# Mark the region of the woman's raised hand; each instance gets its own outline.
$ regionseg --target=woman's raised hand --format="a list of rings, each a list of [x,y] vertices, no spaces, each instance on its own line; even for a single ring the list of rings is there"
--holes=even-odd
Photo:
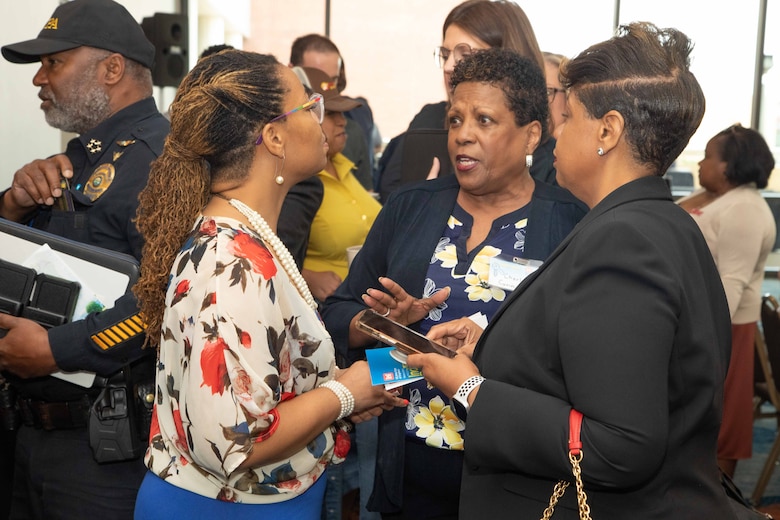
[[[379,282],[385,290],[369,288],[362,297],[364,303],[378,313],[389,317],[396,322],[406,325],[417,322],[425,317],[428,313],[446,300],[450,294],[450,288],[447,287],[426,298],[416,298],[410,295],[398,284],[388,277],[380,277]]]

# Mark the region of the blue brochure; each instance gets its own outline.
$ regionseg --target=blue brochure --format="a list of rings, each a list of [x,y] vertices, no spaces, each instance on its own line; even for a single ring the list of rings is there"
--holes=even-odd
[[[394,346],[385,348],[371,349],[366,349],[366,356],[369,366],[372,384],[377,385],[384,384],[386,389],[389,389],[422,379],[422,373],[420,369],[410,368],[400,361],[395,358],[392,354],[395,350]]]

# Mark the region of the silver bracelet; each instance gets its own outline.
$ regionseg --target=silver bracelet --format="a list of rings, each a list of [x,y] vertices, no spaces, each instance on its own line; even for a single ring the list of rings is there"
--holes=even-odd
[[[345,385],[335,380],[331,380],[324,383],[320,386],[328,389],[334,393],[339,400],[340,404],[340,413],[336,420],[339,420],[352,414],[355,406],[355,400],[353,395]]]

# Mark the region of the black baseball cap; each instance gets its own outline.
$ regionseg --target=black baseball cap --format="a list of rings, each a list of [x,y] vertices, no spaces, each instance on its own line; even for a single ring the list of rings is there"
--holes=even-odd
[[[83,46],[93,47],[115,52],[140,63],[150,69],[154,63],[155,49],[153,45],[146,37],[140,25],[124,7],[112,0],[72,0],[57,7],[41,31],[36,39],[3,46],[0,50],[5,59],[13,63],[31,63],[39,61],[40,56],[57,53]]]

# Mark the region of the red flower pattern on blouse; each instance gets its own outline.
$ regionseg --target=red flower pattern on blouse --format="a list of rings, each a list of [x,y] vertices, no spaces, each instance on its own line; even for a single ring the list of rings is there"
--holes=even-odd
[[[157,405],[155,403],[153,410],[150,427],[149,442],[156,436],[160,435],[160,428],[159,424],[158,415]]]
[[[248,496],[273,492],[299,494],[321,475],[332,454],[333,438],[330,430],[323,432],[327,444],[316,444],[321,452],[311,453],[304,449],[293,458],[256,469],[264,483],[247,488],[243,483],[256,470],[232,471],[224,463],[229,458],[244,453],[252,444],[266,440],[276,432],[280,422],[275,402],[285,401],[312,388],[314,378],[296,378],[292,361],[299,358],[316,367],[317,373],[329,373],[333,366],[333,349],[310,351],[294,346],[299,337],[322,335],[321,321],[302,304],[279,317],[277,312],[263,313],[280,297],[270,280],[279,272],[273,257],[257,235],[206,217],[197,226],[193,238],[178,256],[180,262],[168,289],[168,299],[178,302],[168,317],[170,324],[165,329],[158,382],[163,381],[153,415],[146,464],[157,473],[167,471],[172,481],[191,483],[202,492],[223,501],[240,502]],[[200,391],[189,388],[188,408],[180,405],[179,394],[184,376],[199,379]],[[235,406],[238,424],[216,422],[209,411]],[[214,269],[212,276],[219,282],[213,286],[200,285],[206,269]],[[268,350],[275,359],[266,363],[253,354],[255,349]],[[213,479],[207,473],[224,480],[221,489],[213,489]],[[341,451],[348,451],[348,437],[342,439]],[[301,316],[303,325],[300,331],[297,321]],[[294,293],[293,303],[298,303],[298,294]],[[245,403],[252,406],[249,415]],[[217,308],[217,291],[221,304]]]
[[[200,386],[209,386],[214,394],[218,393],[222,395],[227,385],[228,379],[227,369],[224,356],[224,351],[228,349],[228,346],[221,337],[217,337],[215,341],[206,341],[206,342],[201,354],[201,368],[203,375],[203,382]]]
[[[300,488],[302,484],[299,479],[292,479],[286,481],[276,482],[276,486],[281,489],[285,489],[296,490]]]
[[[236,374],[234,378],[234,389],[236,393],[241,394],[251,394],[252,384],[252,380],[245,370],[239,369]]]
[[[189,449],[187,441],[184,430],[183,424],[181,418],[181,414],[179,409],[173,409],[172,416],[176,431],[177,437],[175,443],[178,449],[182,454],[189,454]],[[183,460],[187,460],[184,457]]]
[[[177,286],[173,297],[171,303],[171,307],[177,303],[187,296],[190,289],[190,281],[186,279],[179,282]]]
[[[232,503],[237,501],[237,497],[234,491],[227,487],[223,487],[218,494],[216,498],[218,500],[226,502],[230,502]]]
[[[239,258],[246,258],[252,265],[252,270],[267,279],[271,279],[276,274],[277,269],[270,251],[254,238],[248,234],[240,231],[237,231],[235,236],[228,246],[228,250],[234,255]]]
[[[349,435],[347,432],[339,428],[336,433],[334,452],[333,455],[339,459],[345,459],[350,449],[351,443]]]
[[[217,230],[217,226],[216,222],[212,219],[205,219],[202,223],[198,231],[203,234],[211,237],[216,236]]]
[[[248,332],[244,331],[240,331],[240,341],[242,346],[247,349],[251,348],[251,336]]]

